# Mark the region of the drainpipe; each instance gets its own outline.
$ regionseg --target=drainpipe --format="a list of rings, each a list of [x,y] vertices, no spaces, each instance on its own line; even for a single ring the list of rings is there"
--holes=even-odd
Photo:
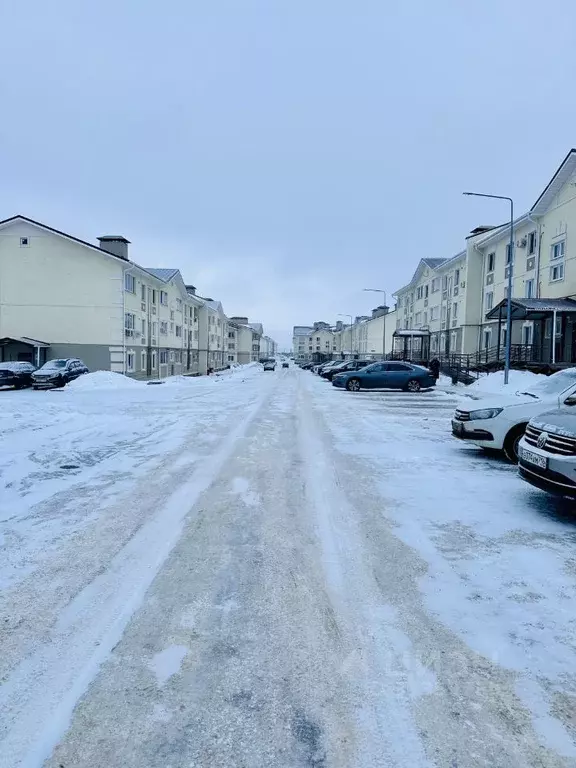
[[[537,226],[537,235],[538,239],[536,259],[536,266],[535,270],[536,274],[536,293],[535,298],[540,298],[540,274],[541,252],[541,232],[542,228],[541,223],[542,222],[535,220],[529,213],[527,217],[530,222]]]

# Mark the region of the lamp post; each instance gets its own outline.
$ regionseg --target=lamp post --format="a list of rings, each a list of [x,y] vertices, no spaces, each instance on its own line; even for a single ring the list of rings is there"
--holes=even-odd
[[[348,317],[350,320],[350,350],[351,358],[353,355],[353,330],[352,332],[353,319],[352,315],[339,313],[338,316],[344,317]]]
[[[483,193],[469,192],[462,193],[467,196],[474,196],[508,201],[510,205],[510,228],[509,251],[508,284],[507,307],[506,336],[505,359],[504,384],[508,384],[509,380],[510,363],[511,355],[511,343],[512,331],[511,326],[512,304],[512,299],[514,244],[514,203],[511,197]]]
[[[382,337],[383,351],[382,356],[384,360],[386,356],[385,348],[386,330],[386,312],[384,312],[383,316],[383,333]],[[374,292],[382,294],[384,298],[383,303],[383,307],[386,308],[387,300],[386,291],[382,289],[376,289],[370,288],[368,289],[362,289],[366,292]]]

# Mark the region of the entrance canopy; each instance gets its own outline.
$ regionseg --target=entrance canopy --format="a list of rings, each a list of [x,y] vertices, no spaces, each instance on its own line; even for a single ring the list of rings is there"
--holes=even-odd
[[[512,298],[511,303],[512,314],[511,315],[512,320],[538,320],[548,317],[555,312],[558,314],[576,313],[576,301],[564,298],[560,299],[552,299],[538,298],[527,299]],[[505,314],[507,310],[507,299],[504,299],[486,314],[486,320],[505,318]]]
[[[0,339],[0,361],[12,360],[33,362],[36,366],[40,366],[46,360],[46,350],[50,347],[49,343],[27,337],[4,337]]]

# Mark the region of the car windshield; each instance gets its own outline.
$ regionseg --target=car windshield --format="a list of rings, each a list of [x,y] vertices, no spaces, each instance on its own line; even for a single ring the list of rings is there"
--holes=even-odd
[[[532,395],[540,398],[552,395],[559,394],[571,386],[576,384],[576,367],[558,372],[548,377],[544,377],[539,381],[519,393],[522,394]]]
[[[65,367],[67,362],[65,359],[59,359],[55,360],[52,360],[45,363],[40,370],[60,369]]]

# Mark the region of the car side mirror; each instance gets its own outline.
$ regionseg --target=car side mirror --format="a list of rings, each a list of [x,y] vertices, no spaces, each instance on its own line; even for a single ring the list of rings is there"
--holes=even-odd
[[[566,398],[564,402],[565,405],[572,406],[576,405],[576,393],[575,393]]]

